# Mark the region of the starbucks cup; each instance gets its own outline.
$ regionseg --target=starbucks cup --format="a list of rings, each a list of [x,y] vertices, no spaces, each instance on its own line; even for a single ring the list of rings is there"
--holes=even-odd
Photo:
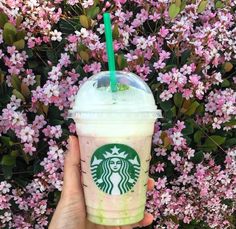
[[[96,224],[107,225],[125,225],[135,223],[143,219],[145,207],[152,135],[154,130],[154,123],[156,119],[161,117],[161,111],[157,110],[153,96],[150,89],[144,81],[134,74],[117,70],[116,75],[118,92],[111,92],[110,83],[109,72],[101,72],[88,79],[82,86],[77,94],[71,115],[75,122],[80,145],[82,177],[88,220]]]

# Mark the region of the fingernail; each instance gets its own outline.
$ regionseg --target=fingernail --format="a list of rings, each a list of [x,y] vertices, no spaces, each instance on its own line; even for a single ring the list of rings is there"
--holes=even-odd
[[[71,145],[73,140],[73,136],[71,134],[68,139],[68,149]]]
[[[72,135],[69,135],[69,139],[68,137],[69,141],[72,141]]]

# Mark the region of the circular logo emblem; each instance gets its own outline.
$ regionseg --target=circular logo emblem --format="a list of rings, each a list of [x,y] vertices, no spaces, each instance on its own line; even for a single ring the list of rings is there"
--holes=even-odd
[[[136,151],[132,148],[126,145],[122,144],[108,144],[102,146],[95,151],[91,159],[91,170],[93,179],[100,190],[108,194],[115,195],[120,195],[126,193],[131,190],[136,183],[140,173],[140,159]]]

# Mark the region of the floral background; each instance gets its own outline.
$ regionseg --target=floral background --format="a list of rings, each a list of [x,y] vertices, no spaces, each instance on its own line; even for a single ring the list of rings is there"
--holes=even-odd
[[[62,185],[64,153],[66,149],[68,134],[75,134],[75,126],[72,120],[66,118],[78,89],[91,75],[107,68],[107,59],[105,50],[104,29],[102,16],[103,12],[112,12],[113,35],[117,69],[134,72],[147,82],[153,91],[157,104],[162,110],[164,118],[156,123],[153,144],[150,174],[156,181],[155,190],[148,194],[147,209],[154,214],[155,222],[148,228],[173,229],[235,228],[236,192],[236,72],[236,0],[230,0],[175,0],[171,1],[167,0],[116,0],[112,1],[98,0],[53,0],[0,0],[0,228],[33,228],[37,229],[46,228],[59,198]]]

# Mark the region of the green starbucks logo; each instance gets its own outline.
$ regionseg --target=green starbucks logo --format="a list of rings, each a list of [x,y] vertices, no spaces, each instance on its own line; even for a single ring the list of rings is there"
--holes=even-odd
[[[136,183],[140,173],[140,159],[136,151],[130,147],[126,145],[122,144],[108,144],[102,146],[95,151],[91,159],[91,168],[92,176],[95,182],[99,189],[106,193],[113,195],[120,195],[126,193],[131,190]]]

